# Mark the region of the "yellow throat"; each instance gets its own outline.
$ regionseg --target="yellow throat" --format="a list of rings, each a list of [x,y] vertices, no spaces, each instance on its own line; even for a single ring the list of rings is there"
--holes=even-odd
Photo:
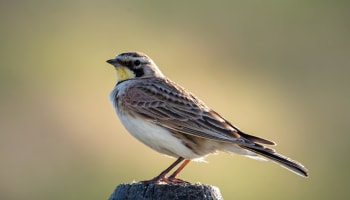
[[[122,66],[118,66],[117,68],[116,66],[117,76],[117,82],[123,81],[128,79],[135,78],[135,76],[134,72],[129,69],[129,68]]]

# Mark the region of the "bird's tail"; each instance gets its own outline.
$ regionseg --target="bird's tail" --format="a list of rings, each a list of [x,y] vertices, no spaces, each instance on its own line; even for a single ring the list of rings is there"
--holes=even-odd
[[[255,153],[279,164],[283,167],[301,176],[306,177],[308,176],[307,169],[301,164],[276,152],[272,149],[270,149],[258,144],[250,146],[240,145],[240,146],[245,149]]]

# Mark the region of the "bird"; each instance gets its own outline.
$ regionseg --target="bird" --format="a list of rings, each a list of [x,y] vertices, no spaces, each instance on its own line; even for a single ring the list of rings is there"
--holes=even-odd
[[[270,140],[247,134],[232,124],[218,113],[209,107],[202,101],[186,89],[165,76],[153,60],[145,54],[140,52],[126,52],[115,55],[115,57],[106,61],[115,67],[117,74],[117,79],[116,84],[110,94],[110,99],[117,115],[123,125],[130,134],[147,146],[160,153],[176,158],[176,161],[154,178],[142,182],[147,183],[162,183],[187,182],[176,177],[182,169],[192,160],[197,161],[203,160],[206,156],[220,152],[235,153],[259,160],[270,160],[291,171],[303,177],[308,177],[308,171],[302,164],[276,152],[277,151],[267,146],[276,145],[276,143]],[[167,176],[172,170],[174,171],[171,175]],[[175,170],[173,169],[180,164],[182,164]]]

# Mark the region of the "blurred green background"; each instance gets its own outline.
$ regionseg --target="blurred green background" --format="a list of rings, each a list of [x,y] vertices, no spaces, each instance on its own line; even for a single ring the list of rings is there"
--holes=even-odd
[[[1,38],[0,59],[0,199],[14,200],[25,199],[107,199],[117,185],[152,178],[170,164],[173,160],[151,150],[129,135],[122,126],[114,112],[107,96],[115,83],[115,70],[104,61],[124,51],[140,51],[150,55],[168,77],[187,88],[218,112],[246,132],[276,141],[278,151],[301,162],[309,169],[310,178],[304,179],[270,162],[259,162],[244,157],[221,154],[207,158],[208,163],[192,163],[178,176],[193,183],[198,182],[219,186],[225,199],[339,199],[349,199],[349,177],[350,81],[350,7],[347,1],[183,1],[65,1],[18,1],[0,0]]]

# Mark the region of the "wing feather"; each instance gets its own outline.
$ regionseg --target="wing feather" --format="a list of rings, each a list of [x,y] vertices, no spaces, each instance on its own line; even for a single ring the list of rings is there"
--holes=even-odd
[[[255,140],[251,141],[245,137],[241,137],[241,133],[249,137],[250,135],[242,133],[239,129],[235,127],[217,113],[212,110],[201,101],[193,95],[180,86],[168,79],[152,78],[152,81],[138,80],[129,87],[123,98],[123,104],[127,107],[128,111],[133,113],[133,115],[139,115],[145,118],[151,122],[159,125],[171,130],[199,137],[225,142],[234,142],[242,144],[251,143],[254,141],[266,144],[273,144],[270,141],[253,136],[250,137]]]

